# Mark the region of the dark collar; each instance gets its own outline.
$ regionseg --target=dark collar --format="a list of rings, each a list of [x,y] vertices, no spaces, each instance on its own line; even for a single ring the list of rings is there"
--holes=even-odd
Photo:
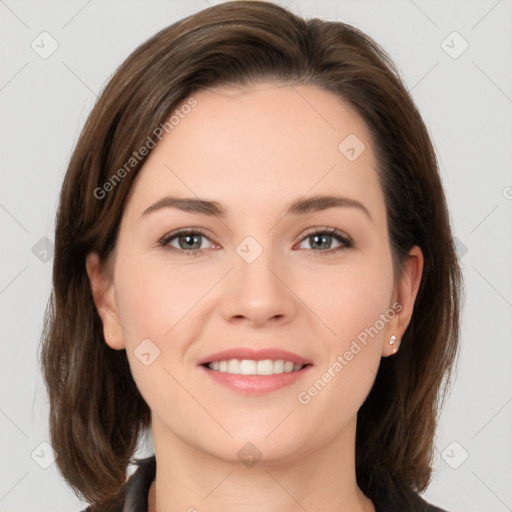
[[[147,512],[148,508],[148,495],[150,487],[156,475],[156,460],[154,455],[138,461],[138,467],[128,480],[125,501],[122,512]]]
[[[148,504],[148,495],[150,487],[156,475],[156,460],[154,454],[153,456],[139,460],[137,469],[128,480],[126,497],[122,512],[147,512]],[[373,501],[376,511],[377,512],[448,512],[442,509],[437,508],[428,503],[416,493],[411,490],[410,499],[413,506],[402,503],[391,502],[388,496],[384,493],[380,493]]]

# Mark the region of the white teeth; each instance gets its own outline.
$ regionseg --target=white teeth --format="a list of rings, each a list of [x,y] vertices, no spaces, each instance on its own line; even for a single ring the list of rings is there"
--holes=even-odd
[[[269,375],[286,373],[302,369],[303,365],[298,363],[294,363],[290,361],[286,361],[281,359],[275,360],[268,359],[256,361],[257,360],[246,360],[231,359],[229,360],[218,361],[209,363],[208,366],[211,370],[230,373],[232,374],[253,375]]]
[[[273,364],[273,373],[283,373],[284,371],[284,367],[285,361],[283,360],[276,360]]]
[[[227,372],[229,373],[236,374],[240,374],[240,365],[239,361],[235,360],[228,360],[227,365]]]
[[[256,374],[259,372],[257,372],[258,362],[254,360],[241,360],[239,363],[240,369],[239,373],[243,375],[247,375]]]

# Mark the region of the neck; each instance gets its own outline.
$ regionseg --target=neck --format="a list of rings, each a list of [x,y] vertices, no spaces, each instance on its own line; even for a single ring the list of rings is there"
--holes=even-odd
[[[233,460],[221,459],[189,445],[171,433],[153,416],[153,434],[157,466],[156,475],[149,494],[148,512],[201,512],[205,510],[213,512],[224,512],[234,510],[238,512],[254,512],[264,510],[268,512],[295,512],[305,510],[309,512],[376,512],[373,504],[358,488],[355,475],[355,421],[330,442],[298,457],[281,460],[260,461],[250,467],[241,463],[235,456]]]

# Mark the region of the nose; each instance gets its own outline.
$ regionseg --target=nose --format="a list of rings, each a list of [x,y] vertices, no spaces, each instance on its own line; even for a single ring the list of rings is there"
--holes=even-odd
[[[283,266],[273,259],[265,251],[254,261],[250,264],[239,257],[235,262],[235,266],[225,281],[222,302],[222,313],[225,320],[229,322],[236,322],[254,326],[263,326],[269,323],[276,324],[282,324],[291,321],[296,314],[297,306],[297,298],[294,294],[290,285],[290,274]]]

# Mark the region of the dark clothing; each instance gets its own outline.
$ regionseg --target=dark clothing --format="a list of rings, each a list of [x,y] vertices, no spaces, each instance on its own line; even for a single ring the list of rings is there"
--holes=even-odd
[[[124,505],[120,512],[147,512],[148,502],[148,495],[150,487],[155,477],[156,471],[156,460],[154,455],[138,462],[138,469],[129,477],[127,492]],[[376,512],[447,512],[428,503],[417,494],[411,491],[411,501],[413,505],[404,505],[404,503],[393,503],[383,492],[373,501]],[[90,509],[86,509],[82,512],[88,512]]]

